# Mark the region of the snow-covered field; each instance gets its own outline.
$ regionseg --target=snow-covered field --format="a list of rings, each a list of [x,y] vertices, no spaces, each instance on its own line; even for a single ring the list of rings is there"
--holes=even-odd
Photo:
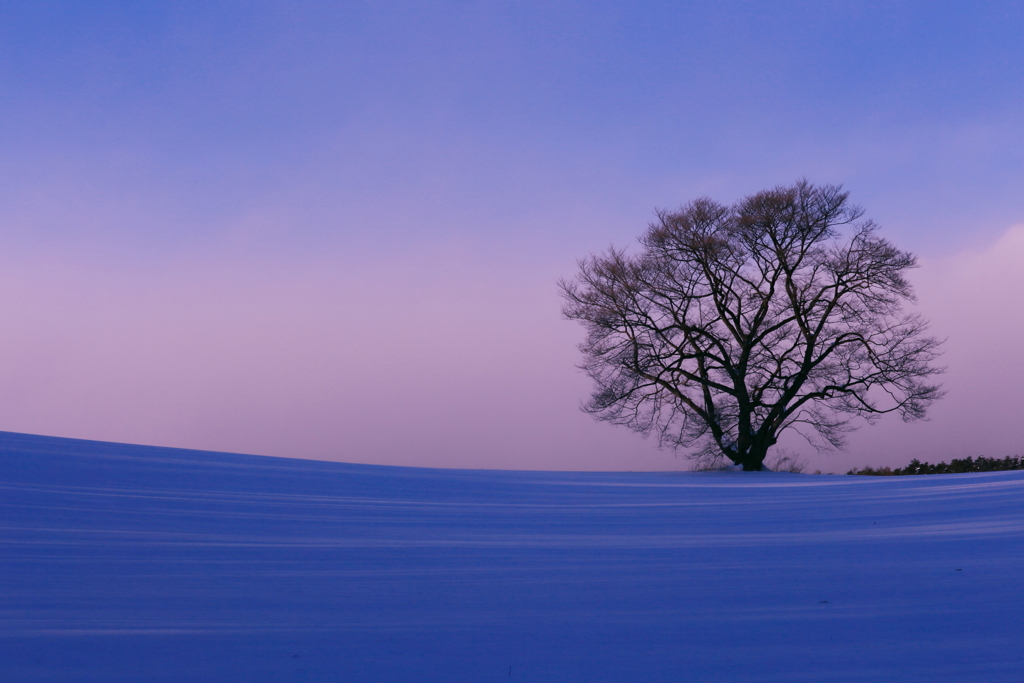
[[[353,465],[109,444],[0,433],[0,680],[5,681],[873,681],[1024,681],[1024,472],[889,478],[748,473],[697,474],[565,473],[435,470]]]

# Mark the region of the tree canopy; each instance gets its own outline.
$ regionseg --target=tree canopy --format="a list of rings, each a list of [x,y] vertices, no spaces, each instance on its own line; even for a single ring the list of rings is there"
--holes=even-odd
[[[583,408],[601,420],[626,425],[645,434],[656,433],[662,443],[698,457],[726,459],[748,470],[761,470],[766,455],[784,430],[795,429],[818,449],[839,449],[856,416],[872,421],[883,413],[898,413],[906,421],[922,419],[929,405],[943,394],[932,378],[943,370],[933,365],[941,342],[927,335],[927,322],[902,308],[914,295],[905,274],[916,265],[915,257],[878,236],[876,226],[838,185],[817,186],[805,181],[757,193],[729,206],[702,197],[675,211],[656,211],[656,219],[640,239],[640,253],[614,248],[580,261],[576,278],[560,281],[566,319],[581,321],[586,331],[581,367],[594,381],[594,392]]]

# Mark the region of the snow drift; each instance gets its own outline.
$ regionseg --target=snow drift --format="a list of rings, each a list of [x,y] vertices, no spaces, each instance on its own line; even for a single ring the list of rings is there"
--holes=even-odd
[[[167,449],[0,433],[0,679],[15,681],[823,681],[1018,681],[1024,668],[1024,586],[1024,472],[884,478],[753,473],[574,473],[438,470],[358,465]]]

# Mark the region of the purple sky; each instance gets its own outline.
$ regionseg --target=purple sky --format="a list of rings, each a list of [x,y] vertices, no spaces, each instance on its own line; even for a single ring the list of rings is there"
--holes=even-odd
[[[894,418],[855,433],[846,454],[807,457],[826,472],[859,465],[1020,453],[1024,261],[1024,9],[1017,3],[728,3],[430,3],[274,3],[50,3],[0,4],[0,429],[62,436],[401,465],[567,469],[686,469],[688,463],[623,429],[598,423],[577,410],[589,383],[575,368],[580,329],[560,319],[555,279],[573,274],[577,257],[636,240],[657,207],[674,207],[704,193],[725,201],[800,177],[845,185],[894,242],[922,256],[916,279],[921,308],[946,343],[946,396],[927,423],[904,425]]]

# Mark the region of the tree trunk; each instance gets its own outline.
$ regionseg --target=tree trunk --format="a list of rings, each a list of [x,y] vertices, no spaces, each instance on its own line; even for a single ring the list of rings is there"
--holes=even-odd
[[[747,452],[740,462],[744,471],[762,471],[764,462],[767,452],[767,448],[750,447]]]

